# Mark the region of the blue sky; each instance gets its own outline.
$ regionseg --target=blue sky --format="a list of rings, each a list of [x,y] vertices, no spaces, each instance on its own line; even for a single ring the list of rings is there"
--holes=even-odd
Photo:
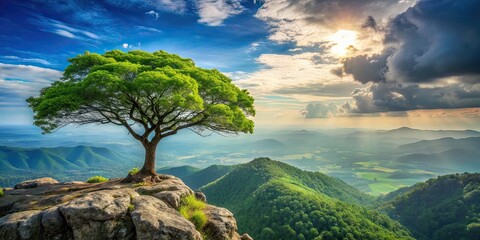
[[[63,70],[68,64],[67,59],[86,51],[102,53],[111,49],[156,51],[163,50],[193,59],[199,66],[218,69],[233,79],[238,86],[248,89],[256,99],[257,115],[255,121],[258,126],[364,127],[385,128],[408,126],[423,128],[480,128],[480,69],[476,66],[480,57],[480,4],[474,0],[457,1],[451,0],[391,0],[387,1],[375,0],[358,1],[350,0],[174,0],[39,1],[18,1],[9,0],[0,2],[0,112],[0,125],[19,125],[31,123],[31,113],[24,100],[60,77]]]
[[[253,42],[263,41],[267,38],[266,23],[252,16],[259,4],[245,4],[244,9],[241,13],[226,20],[219,26],[212,27],[206,24],[199,23],[200,17],[188,7],[180,13],[157,6],[136,4],[132,1],[132,6],[105,2],[67,1],[67,4],[48,3],[48,1],[8,1],[3,3],[0,12],[1,19],[4,24],[0,26],[2,46],[0,53],[2,57],[2,62],[11,64],[26,63],[36,66],[62,70],[68,65],[67,58],[86,51],[97,52],[113,49],[140,49],[151,51],[162,49],[195,59],[197,64],[226,71],[241,69],[251,71],[259,67],[251,60],[257,58],[260,53],[254,51],[247,52]]]

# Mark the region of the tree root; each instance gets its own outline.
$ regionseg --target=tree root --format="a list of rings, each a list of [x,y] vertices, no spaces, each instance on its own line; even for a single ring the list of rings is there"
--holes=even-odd
[[[148,183],[157,183],[161,182],[166,179],[168,179],[169,178],[165,175],[157,174],[144,174],[139,172],[139,173],[132,175],[130,174],[121,181],[123,183],[141,183],[139,182]]]

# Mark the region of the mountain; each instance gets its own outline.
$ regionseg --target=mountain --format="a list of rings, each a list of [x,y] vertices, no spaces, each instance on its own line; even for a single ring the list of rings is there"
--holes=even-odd
[[[408,232],[403,226],[376,211],[368,210],[356,204],[371,204],[373,199],[340,180],[327,176],[321,173],[304,171],[287,164],[265,158],[258,158],[248,163],[239,165],[232,171],[221,178],[201,188],[210,203],[229,208],[235,215],[241,231],[248,230],[254,239],[411,239]]]
[[[422,140],[433,140],[443,138],[459,138],[480,137],[480,132],[472,130],[422,130],[405,127],[401,127],[401,128],[389,130],[367,131],[359,131],[352,133],[346,136],[353,138],[368,138],[371,142],[373,140],[403,144],[413,143]]]
[[[480,152],[479,145],[480,147],[480,137],[473,137],[456,139],[451,137],[444,138],[433,140],[424,140],[412,143],[399,146],[396,150],[399,152],[416,153],[421,153],[425,154],[432,153],[437,153],[454,148]]]
[[[201,170],[201,169],[186,165],[187,166],[172,167],[168,167],[157,169],[157,173],[162,174],[166,174],[173,175],[182,179],[183,179],[192,174]]]
[[[183,179],[186,184],[193,189],[198,189],[203,186],[218,179],[227,174],[235,169],[237,165],[213,165],[192,174],[188,176]]]
[[[480,132],[472,130],[424,130],[414,129],[406,127],[385,131],[378,131],[377,134],[380,135],[384,135],[396,138],[408,138],[413,136],[417,136],[422,139],[434,139],[450,137],[453,138],[461,138],[476,137],[480,137]]]
[[[472,174],[464,173],[466,174],[455,174],[442,176],[431,179],[423,183],[419,183],[407,189],[400,189],[398,193],[394,192],[390,194],[395,198],[387,197],[381,209],[408,228],[417,239],[456,239],[460,240],[473,239],[479,239],[480,233],[480,173]]]
[[[26,148],[8,147],[0,146],[0,174],[8,174],[14,172],[30,171],[39,172],[50,172],[70,170],[82,170],[90,168],[109,168],[113,166],[119,166],[131,164],[127,156],[119,154],[107,148],[103,148],[84,146],[68,147],[46,148]]]
[[[480,152],[458,148],[454,148],[435,154],[422,154],[418,153],[414,154],[410,154],[397,158],[397,161],[404,163],[412,163],[419,164],[433,168],[438,169],[438,168],[451,170],[455,171],[466,172],[480,172],[480,160],[479,156]]]
[[[238,165],[212,165],[204,169],[200,169],[193,167],[189,166],[185,166],[168,168],[162,168],[156,171],[159,173],[173,175],[182,179],[184,183],[193,189],[198,189],[203,186],[218,179],[228,173],[232,171]]]
[[[241,147],[240,145],[241,150],[260,151],[272,151],[284,149],[286,146],[285,144],[277,140],[273,139],[263,139],[261,140],[245,144],[244,143]]]

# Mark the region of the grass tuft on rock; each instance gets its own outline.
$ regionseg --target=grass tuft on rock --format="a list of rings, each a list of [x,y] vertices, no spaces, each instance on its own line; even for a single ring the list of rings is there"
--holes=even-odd
[[[109,179],[102,176],[95,176],[88,178],[86,182],[89,183],[96,183],[107,182]]]
[[[3,188],[0,188],[0,197],[4,197],[2,196],[4,195]]]
[[[138,173],[139,171],[139,169],[135,167],[136,168],[133,168],[127,172],[131,175],[134,175]]]
[[[198,231],[203,232],[201,231],[207,222],[207,218],[203,210],[205,209],[206,205],[205,203],[201,201],[196,199],[194,195],[189,195],[189,196],[182,198],[181,203],[179,210],[180,214],[193,223]]]

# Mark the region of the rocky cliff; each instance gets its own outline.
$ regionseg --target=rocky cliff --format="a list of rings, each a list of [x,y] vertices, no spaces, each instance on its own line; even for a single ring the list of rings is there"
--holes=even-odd
[[[5,189],[3,197],[0,197],[0,239],[84,239],[88,240],[103,239],[182,239],[189,240],[210,239],[214,240],[237,239],[250,239],[247,234],[240,236],[237,232],[237,224],[231,212],[226,209],[206,204],[203,210],[207,222],[200,228],[188,220],[178,211],[182,204],[182,199],[192,194],[198,199],[205,201],[203,193],[195,193],[178,178],[167,175],[162,175],[162,181],[151,185],[121,183],[119,179],[106,182],[93,184],[79,182],[59,183],[52,179],[41,179],[18,184],[15,189]]]

